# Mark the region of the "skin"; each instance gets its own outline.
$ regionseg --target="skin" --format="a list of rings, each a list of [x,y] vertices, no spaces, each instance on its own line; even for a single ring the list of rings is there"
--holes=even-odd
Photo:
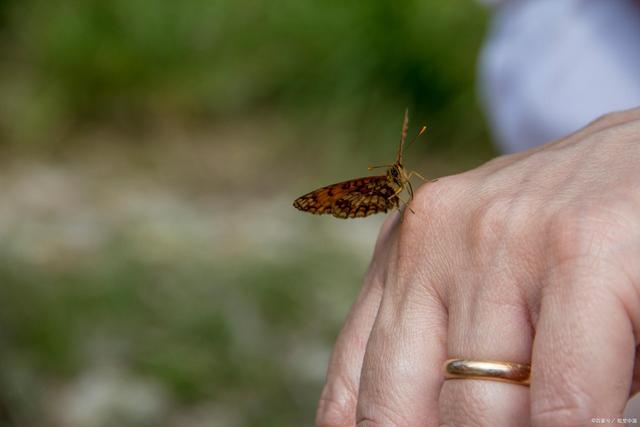
[[[361,291],[335,344],[316,417],[317,426],[521,426],[589,426],[593,417],[620,416],[630,393],[638,389],[638,377],[634,372],[640,321],[640,109],[606,115],[566,138],[523,153],[499,157],[476,169],[422,186],[411,203],[414,212],[391,215],[381,229],[376,248]],[[449,357],[500,360],[532,364],[531,387],[483,380],[443,380],[442,363]]]

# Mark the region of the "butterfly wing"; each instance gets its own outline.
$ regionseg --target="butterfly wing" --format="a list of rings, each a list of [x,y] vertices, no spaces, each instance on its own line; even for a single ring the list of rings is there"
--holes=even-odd
[[[297,209],[315,214],[330,214],[339,218],[346,218],[363,217],[380,212],[385,212],[398,206],[398,198],[395,194],[395,190],[390,183],[386,175],[354,179],[321,188],[296,199],[294,205]]]

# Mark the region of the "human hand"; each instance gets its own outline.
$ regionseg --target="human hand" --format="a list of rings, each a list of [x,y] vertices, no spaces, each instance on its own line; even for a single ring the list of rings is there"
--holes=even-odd
[[[434,425],[549,426],[588,425],[594,417],[620,416],[630,393],[638,389],[638,375],[634,371],[640,327],[640,109],[607,115],[565,139],[522,153],[500,157],[474,170],[422,186],[411,203],[414,214],[408,211],[390,216],[382,228],[364,285],[335,344],[315,423],[320,426],[430,426]],[[446,359],[455,357],[531,363],[531,386],[471,379],[443,381],[442,365]]]

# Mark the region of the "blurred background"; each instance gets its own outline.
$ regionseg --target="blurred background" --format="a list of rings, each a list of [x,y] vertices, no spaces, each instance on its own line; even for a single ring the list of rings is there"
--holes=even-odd
[[[147,426],[311,426],[332,344],[359,287],[384,215],[349,221],[300,213],[290,205],[295,198],[322,185],[369,174],[367,165],[393,162],[405,107],[411,108],[410,136],[425,122],[427,135],[406,154],[406,166],[432,178],[472,168],[494,156],[477,102],[474,81],[477,55],[486,27],[486,11],[470,0],[347,1],[121,0],[0,0],[0,426],[76,427]]]

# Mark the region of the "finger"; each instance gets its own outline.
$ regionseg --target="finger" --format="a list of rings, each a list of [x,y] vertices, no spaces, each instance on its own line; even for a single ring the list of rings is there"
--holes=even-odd
[[[490,275],[494,280],[468,278],[467,283],[459,283],[455,287],[460,295],[452,296],[449,306],[449,319],[448,350],[450,358],[461,358],[475,360],[489,360],[506,362],[529,363],[532,343],[532,331],[527,306],[515,287],[499,276],[514,277],[507,273]],[[446,425],[484,425],[507,426],[521,425],[529,417],[529,391],[526,386],[481,379],[451,379],[445,381],[442,387],[440,398],[441,422]],[[468,290],[470,285],[476,285],[472,291]]]
[[[326,379],[317,409],[316,426],[352,426],[355,418],[359,379],[362,366],[362,362],[370,332],[380,303],[382,292],[382,282],[378,279],[368,280],[362,290],[356,302],[353,306],[338,337],[331,356]]]
[[[629,395],[633,370],[635,348],[632,327],[621,300],[610,289],[622,289],[628,286],[628,278],[623,272],[601,261],[588,260],[584,257],[566,261],[552,271],[543,291],[539,320],[533,354],[531,395],[532,425],[543,426],[552,425],[561,426],[588,425],[594,417],[612,417],[621,415]]]
[[[445,358],[446,312],[438,297],[416,278],[401,278],[405,275],[401,271],[386,283],[382,301],[369,341],[362,370],[357,411],[358,426],[380,426],[384,425],[425,426],[438,425],[437,399],[442,381],[441,366]]]
[[[381,300],[383,289],[383,283],[388,263],[389,252],[393,250],[395,229],[397,222],[397,217],[392,217],[385,222],[379,236],[372,262],[367,272],[362,289],[348,316],[335,344],[329,364],[326,381],[319,401],[316,418],[316,425],[324,427],[353,426],[355,419],[359,380],[366,346]]]

